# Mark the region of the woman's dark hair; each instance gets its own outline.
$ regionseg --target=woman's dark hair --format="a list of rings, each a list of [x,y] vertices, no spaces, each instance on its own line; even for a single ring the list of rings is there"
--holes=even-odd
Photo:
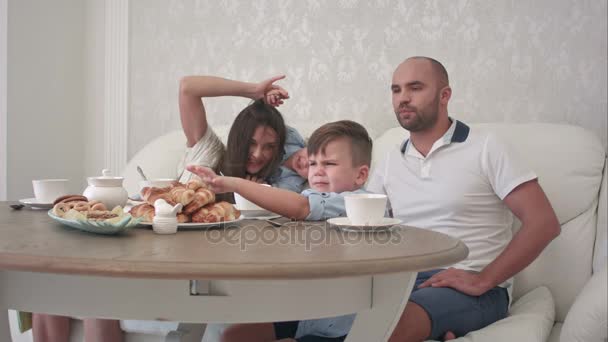
[[[262,99],[258,99],[243,109],[236,117],[232,125],[228,136],[226,149],[220,170],[227,176],[243,178],[247,175],[246,165],[249,155],[250,144],[256,128],[260,126],[266,126],[271,128],[277,133],[278,139],[276,146],[277,150],[270,162],[266,165],[255,175],[259,178],[266,179],[278,168],[282,160],[284,153],[284,146],[286,138],[286,127],[282,115],[276,108],[265,103]]]

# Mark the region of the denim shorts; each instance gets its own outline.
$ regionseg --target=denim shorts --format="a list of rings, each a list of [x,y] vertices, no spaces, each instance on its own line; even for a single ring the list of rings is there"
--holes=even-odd
[[[274,325],[275,335],[277,340],[288,338],[294,338],[296,334],[298,327],[299,321],[289,321],[285,322],[275,322]],[[346,336],[337,337],[333,338],[310,335],[307,335],[296,339],[296,341],[301,342],[343,342],[346,338]]]
[[[431,332],[430,339],[441,340],[446,332],[451,331],[458,337],[465,336],[468,332],[478,330],[507,316],[509,301],[507,288],[495,287],[480,296],[470,296],[448,287],[435,288],[429,287],[417,289],[420,284],[442,270],[440,269],[418,273],[415,285],[410,296],[409,301],[416,303],[426,311],[431,321]]]

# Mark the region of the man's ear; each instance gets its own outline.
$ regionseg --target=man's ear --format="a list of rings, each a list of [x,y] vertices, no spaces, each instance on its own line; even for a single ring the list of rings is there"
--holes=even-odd
[[[356,180],[355,178],[355,183],[358,187],[362,187],[365,183],[366,182],[369,175],[369,166],[367,165],[362,165],[358,167],[358,172]]]
[[[451,97],[452,91],[450,87],[448,86],[447,86],[440,90],[440,102],[446,105]]]

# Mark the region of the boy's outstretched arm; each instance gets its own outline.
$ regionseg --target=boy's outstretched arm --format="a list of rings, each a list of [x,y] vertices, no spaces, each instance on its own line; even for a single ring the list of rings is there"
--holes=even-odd
[[[212,191],[218,193],[235,192],[252,202],[265,209],[281,215],[285,217],[301,220],[305,219],[310,213],[310,208],[308,198],[297,193],[283,189],[264,186],[245,179],[234,177],[219,176],[212,170],[208,168],[196,165],[188,165],[187,170],[197,175],[204,181],[210,185]]]

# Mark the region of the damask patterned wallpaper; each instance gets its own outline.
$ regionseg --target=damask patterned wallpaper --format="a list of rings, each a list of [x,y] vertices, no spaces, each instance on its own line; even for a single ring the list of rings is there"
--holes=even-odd
[[[548,122],[576,124],[594,131],[606,146],[607,112],[607,0],[540,0],[532,1],[498,0],[405,1],[401,0],[288,0],[276,1],[202,0],[130,0],[130,82],[129,157],[156,136],[180,127],[177,96],[179,78],[191,74],[209,74],[255,82],[283,72],[288,77],[280,84],[289,90],[292,98],[281,109],[288,122],[295,126],[312,122],[321,123],[346,118],[354,119],[364,124],[374,136],[397,124],[391,107],[389,86],[393,70],[405,57],[416,55],[431,56],[443,62],[450,75],[453,93],[449,108],[452,116],[470,122]],[[215,98],[205,101],[211,125],[229,124],[248,100],[235,98]]]

